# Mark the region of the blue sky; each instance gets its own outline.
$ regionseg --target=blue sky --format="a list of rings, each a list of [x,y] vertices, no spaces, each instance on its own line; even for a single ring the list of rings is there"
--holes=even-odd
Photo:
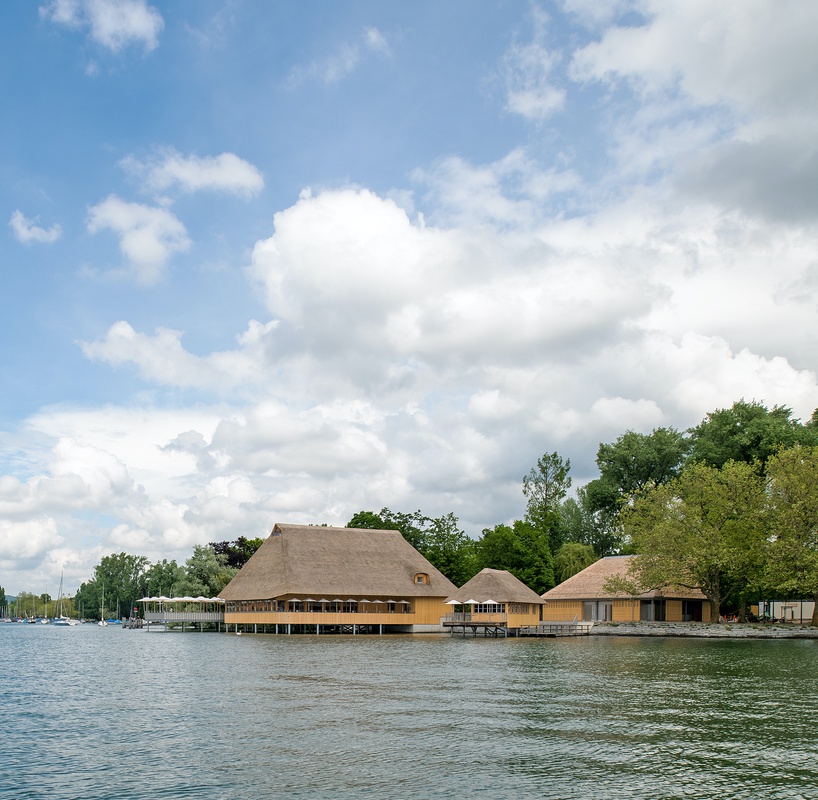
[[[571,460],[576,485],[594,477],[596,447],[628,430],[693,426],[709,411],[743,398],[787,405],[805,419],[818,404],[816,332],[818,172],[818,7],[809,2],[623,2],[345,4],[119,0],[45,0],[3,5],[0,137],[0,257],[5,285],[0,304],[0,580],[8,592],[55,587],[62,569],[78,586],[102,555],[123,550],[157,558],[186,558],[195,543],[267,533],[275,521],[344,523],[361,508],[455,512],[470,535],[523,512],[522,477],[543,452],[556,450]]]

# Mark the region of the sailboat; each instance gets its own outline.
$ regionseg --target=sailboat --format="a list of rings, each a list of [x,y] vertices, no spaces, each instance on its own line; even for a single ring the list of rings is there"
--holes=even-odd
[[[56,626],[73,626],[78,625],[81,623],[64,615],[63,576],[61,572],[61,577],[58,594],[58,615],[52,620],[52,624]]]
[[[104,583],[102,586],[102,599],[100,611],[100,619],[97,625],[101,627],[107,627],[109,623],[105,620],[104,605]]]

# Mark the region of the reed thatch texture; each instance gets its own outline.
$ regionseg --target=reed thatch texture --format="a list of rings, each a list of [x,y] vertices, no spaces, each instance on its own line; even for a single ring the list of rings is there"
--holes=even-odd
[[[707,599],[699,589],[675,587],[665,587],[659,590],[650,590],[637,595],[632,595],[622,592],[613,594],[606,592],[604,586],[609,579],[614,577],[629,579],[628,571],[633,559],[639,558],[633,555],[611,556],[602,558],[541,596],[545,601],[566,600],[603,600],[631,598],[647,599],[656,598],[702,600]]]
[[[481,604],[491,600],[497,603],[524,603],[541,605],[544,601],[531,589],[508,571],[485,568],[447,598],[447,602],[456,601],[463,604],[472,599]]]
[[[290,596],[347,600],[362,598],[387,600],[394,598],[433,597],[444,598],[457,588],[448,579],[407,542],[399,531],[282,524],[275,525],[271,534],[219,596],[228,601],[270,599]],[[418,574],[428,576],[423,584],[415,581]]]

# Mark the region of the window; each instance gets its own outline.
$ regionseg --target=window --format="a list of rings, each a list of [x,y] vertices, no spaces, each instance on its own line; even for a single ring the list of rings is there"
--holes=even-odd
[[[424,573],[418,573],[415,575],[414,582],[417,584],[429,584],[429,578],[428,574]]]
[[[505,613],[505,604],[476,604],[474,607],[474,613],[479,614],[486,614]]]

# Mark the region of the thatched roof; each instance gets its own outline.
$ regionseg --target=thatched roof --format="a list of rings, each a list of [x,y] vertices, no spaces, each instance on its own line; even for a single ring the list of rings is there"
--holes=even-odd
[[[228,585],[219,595],[226,600],[256,600],[290,596],[333,599],[363,598],[387,600],[393,597],[446,597],[457,588],[449,580],[404,539],[399,531],[281,524],[276,524],[271,534]],[[428,582],[417,583],[414,578],[420,573],[428,575]]]
[[[543,600],[531,589],[508,571],[485,568],[447,598],[447,602],[456,600],[460,603],[465,603],[470,600],[484,603],[491,600],[497,603],[531,603],[542,604]]]
[[[602,558],[541,596],[545,601],[562,600],[605,600],[633,597],[625,593],[610,594],[603,588],[608,579],[614,577],[629,578],[628,571],[631,561],[639,556],[613,556]],[[647,591],[636,596],[643,599],[658,598],[705,600],[705,596],[699,590],[674,587],[667,587],[660,590]]]

